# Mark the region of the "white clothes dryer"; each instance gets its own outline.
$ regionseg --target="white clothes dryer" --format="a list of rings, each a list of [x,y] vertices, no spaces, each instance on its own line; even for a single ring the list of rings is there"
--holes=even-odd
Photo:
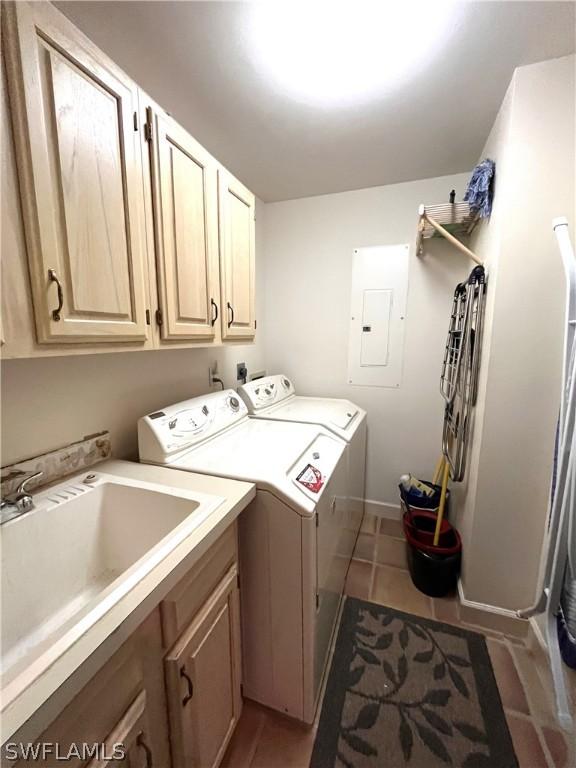
[[[138,420],[140,461],[195,472],[254,482],[257,489],[256,498],[239,517],[240,586],[241,594],[244,695],[306,722],[313,722],[331,640],[336,625],[349,559],[341,554],[341,542],[352,525],[353,516],[347,496],[348,473],[345,442],[323,426],[249,418],[245,404],[232,389],[177,403]]]

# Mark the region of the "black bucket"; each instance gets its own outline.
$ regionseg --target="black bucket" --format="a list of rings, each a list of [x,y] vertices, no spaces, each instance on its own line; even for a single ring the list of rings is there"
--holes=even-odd
[[[433,546],[433,541],[441,495],[441,486],[434,485],[435,492],[432,498],[415,498],[400,485],[400,491],[403,510],[403,528],[406,540],[409,569],[413,583],[423,593],[432,597],[443,597],[456,588],[460,568],[462,543],[458,531],[447,521],[446,516],[449,497],[447,493],[444,515],[441,525],[438,546]]]
[[[452,554],[436,554],[422,549],[407,541],[407,547],[409,568],[413,584],[423,593],[432,597],[442,597],[455,590],[460,569],[461,553],[460,549]]]

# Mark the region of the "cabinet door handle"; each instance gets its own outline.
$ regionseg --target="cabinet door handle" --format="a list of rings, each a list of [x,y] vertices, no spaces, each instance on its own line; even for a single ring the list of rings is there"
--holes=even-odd
[[[144,739],[144,734],[142,731],[138,734],[136,742],[139,747],[142,748],[145,754],[146,764],[146,768],[153,768],[153,759],[152,752],[150,748],[146,743]]]
[[[193,697],[193,683],[191,679],[183,666],[180,671],[180,676],[186,681],[187,685],[188,691],[187,695],[183,698],[182,703],[183,708]]]
[[[210,299],[212,309],[214,310],[211,322],[211,325],[214,326],[218,318],[218,306],[216,302],[215,302],[213,298]]]
[[[48,275],[50,282],[55,282],[57,286],[58,302],[58,306],[51,314],[53,321],[60,321],[61,317],[60,313],[63,307],[64,298],[62,286],[55,270],[49,268]]]
[[[231,326],[234,321],[234,310],[230,302],[227,302],[227,307],[230,313],[230,318],[228,322],[228,327],[232,327]]]

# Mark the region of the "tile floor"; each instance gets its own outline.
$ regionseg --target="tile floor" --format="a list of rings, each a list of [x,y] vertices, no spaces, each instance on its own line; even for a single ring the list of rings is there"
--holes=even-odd
[[[470,614],[461,610],[456,596],[439,599],[426,597],[414,587],[406,568],[405,553],[398,522],[366,516],[347,578],[346,591],[348,595],[482,632],[486,637],[508,724],[521,768],[576,768],[576,751],[575,736],[561,731],[556,720],[550,675],[543,652],[537,648],[530,648],[517,631],[504,624],[493,624],[491,630],[472,625]],[[306,727],[282,715],[246,699],[241,719],[223,761],[224,768],[308,768],[317,726]],[[573,697],[576,702],[576,674],[571,678]]]

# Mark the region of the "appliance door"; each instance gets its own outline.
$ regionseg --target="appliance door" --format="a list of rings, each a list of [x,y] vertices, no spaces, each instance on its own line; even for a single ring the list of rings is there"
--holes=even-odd
[[[347,455],[343,452],[317,505],[315,524],[303,529],[303,544],[311,556],[307,563],[304,557],[304,577],[303,581],[305,592],[307,582],[306,573],[309,569],[311,583],[315,588],[312,601],[304,601],[305,616],[304,639],[305,656],[304,663],[304,722],[313,721],[324,674],[326,670],[331,641],[336,625],[349,562],[349,556],[342,556],[342,539],[349,534],[350,515],[347,489],[348,483],[348,468]],[[306,539],[309,535],[311,546],[306,547]]]

